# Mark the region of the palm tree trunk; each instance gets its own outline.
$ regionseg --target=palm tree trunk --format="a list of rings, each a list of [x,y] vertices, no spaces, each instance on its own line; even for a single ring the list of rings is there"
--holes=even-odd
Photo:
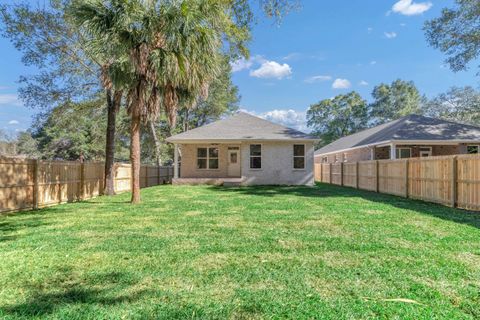
[[[114,184],[114,168],[115,146],[116,117],[120,106],[122,94],[122,91],[115,91],[112,97],[112,92],[111,88],[106,90],[107,108],[107,121],[106,142],[105,165],[105,176],[104,195],[115,195]]]
[[[134,204],[140,203],[141,200],[140,195],[140,171],[141,165],[140,142],[140,129],[141,121],[140,116],[132,114],[131,123],[131,143],[130,147],[131,173],[131,188],[132,192],[131,203]]]
[[[157,136],[157,135],[153,121],[149,121],[151,133],[154,141],[155,147],[155,153],[156,161],[158,166],[161,166],[161,149],[160,142]]]

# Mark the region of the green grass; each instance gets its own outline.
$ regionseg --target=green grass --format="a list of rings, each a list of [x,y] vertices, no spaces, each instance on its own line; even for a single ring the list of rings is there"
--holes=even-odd
[[[226,319],[286,318],[351,319],[383,318],[388,319],[480,319],[480,214],[420,202],[333,186],[319,185],[315,187],[261,187],[239,188],[161,186],[142,190],[143,203],[135,207],[128,204],[129,194],[99,198],[89,201],[0,217],[0,319],[35,318],[68,319],[142,319],[149,318],[172,319]]]

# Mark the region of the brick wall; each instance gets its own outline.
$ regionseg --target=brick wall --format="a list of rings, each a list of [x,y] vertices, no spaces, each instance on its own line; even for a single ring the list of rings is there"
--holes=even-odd
[[[322,163],[322,158],[327,156],[327,163],[344,162],[354,162],[371,160],[371,148],[362,148],[360,149],[356,149],[349,151],[340,153],[324,155],[319,155],[315,156],[315,163]],[[432,156],[442,156],[460,154],[467,154],[467,144],[461,144],[459,145],[431,145],[432,149]],[[390,147],[387,146],[375,148],[375,160],[390,159]],[[420,157],[420,147],[428,147],[428,145],[397,145],[397,147],[411,147],[412,157]],[[346,157],[346,161],[344,161],[344,157]]]

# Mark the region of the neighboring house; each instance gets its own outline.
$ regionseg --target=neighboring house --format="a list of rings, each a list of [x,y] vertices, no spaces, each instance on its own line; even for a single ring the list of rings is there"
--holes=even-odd
[[[180,184],[272,185],[312,185],[314,181],[314,144],[317,139],[299,131],[285,127],[245,113],[240,112],[228,118],[169,137],[167,141],[175,144],[175,155],[174,164],[178,163],[179,155],[181,159],[180,171],[175,164],[173,184]]]
[[[315,163],[352,162],[370,160],[436,156],[460,154],[474,154],[479,153],[480,139],[480,127],[473,126],[417,115],[411,115],[377,126],[339,139],[321,148],[315,152]]]

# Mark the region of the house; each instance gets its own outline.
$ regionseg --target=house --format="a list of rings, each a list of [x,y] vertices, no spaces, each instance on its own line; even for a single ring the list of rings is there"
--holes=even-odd
[[[314,144],[317,139],[302,132],[279,125],[243,112],[239,112],[230,117],[169,137],[167,141],[174,144],[175,148],[173,184],[266,185],[312,185],[314,181]],[[177,164],[181,157],[180,170]]]
[[[321,148],[315,152],[315,163],[350,162],[385,159],[399,159],[403,158],[437,156],[460,154],[472,154],[479,153],[480,139],[480,127],[468,125],[417,115],[409,115],[402,118],[350,135],[339,139]]]

